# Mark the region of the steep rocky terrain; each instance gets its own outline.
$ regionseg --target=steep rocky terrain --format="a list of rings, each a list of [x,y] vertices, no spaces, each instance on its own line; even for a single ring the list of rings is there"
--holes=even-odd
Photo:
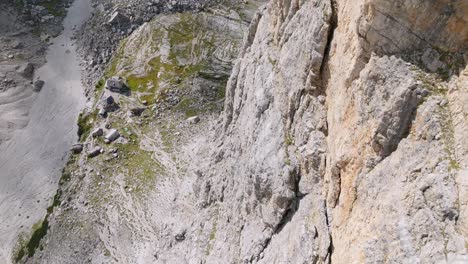
[[[468,263],[468,143],[468,92],[468,4],[462,0],[383,1],[379,0],[272,0],[265,4],[228,3],[206,7],[201,11],[157,15],[149,22],[137,27],[110,50],[113,59],[96,61],[96,70],[89,70],[90,101],[79,120],[81,142],[64,169],[58,191],[40,229],[26,245],[19,243],[14,256],[19,262],[36,263],[358,263]],[[115,75],[125,78],[129,90],[117,92],[104,88],[106,79]],[[35,247],[33,254],[24,254],[31,244]],[[92,59],[99,55],[82,53]],[[253,16],[250,10],[259,8]]]

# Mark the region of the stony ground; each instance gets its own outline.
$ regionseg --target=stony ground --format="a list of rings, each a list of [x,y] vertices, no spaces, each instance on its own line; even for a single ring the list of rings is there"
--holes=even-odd
[[[89,102],[79,119],[80,139],[63,173],[59,188],[45,220],[29,240],[36,243],[20,244],[15,256],[32,245],[36,254],[17,258],[22,263],[115,263],[440,263],[467,262],[467,183],[468,149],[466,142],[468,71],[466,67],[468,30],[467,7],[463,1],[438,1],[420,0],[415,4],[409,2],[325,0],[288,1],[273,0],[264,6],[254,2],[223,4],[187,1],[131,3],[124,7],[120,1],[95,1],[96,12],[80,34]],[[126,89],[115,91],[106,90],[106,80],[116,75],[125,79]]]

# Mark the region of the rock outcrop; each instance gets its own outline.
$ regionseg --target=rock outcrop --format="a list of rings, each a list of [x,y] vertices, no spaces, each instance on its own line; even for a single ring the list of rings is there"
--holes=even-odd
[[[233,12],[224,17],[215,12],[161,17],[143,26],[121,43],[110,65],[109,75],[119,74],[127,77],[133,97],[120,97],[129,105],[145,100],[151,110],[146,120],[134,115],[125,119],[116,111],[106,120],[114,126],[128,126],[122,136],[128,142],[118,145],[119,163],[113,163],[104,150],[90,162],[81,158],[65,170],[72,169],[70,182],[60,187],[61,200],[68,202],[52,218],[50,232],[43,241],[44,250],[29,260],[86,259],[97,262],[107,261],[173,263],[444,263],[468,261],[467,191],[468,181],[467,113],[468,71],[467,66],[468,7],[463,0],[446,1],[314,0],[272,0],[256,12],[247,30]],[[208,85],[218,89],[219,79],[233,67],[226,87],[223,112],[201,110],[213,104]],[[224,29],[233,41],[216,48]],[[236,45],[237,31],[246,30],[242,48]],[[234,66],[228,60],[233,50],[240,52]],[[199,29],[212,24],[217,26],[205,36]],[[93,147],[98,141],[89,136],[84,146]],[[179,35],[181,26],[198,34]],[[186,117],[202,116],[190,126]],[[193,104],[187,110],[185,99]]]

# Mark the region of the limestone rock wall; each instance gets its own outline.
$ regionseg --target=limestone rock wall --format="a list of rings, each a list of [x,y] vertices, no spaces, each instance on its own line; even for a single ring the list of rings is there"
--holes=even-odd
[[[140,145],[162,141],[174,131],[155,124],[174,122],[173,127],[182,130],[183,140],[177,139],[174,150],[160,144],[144,153],[154,160],[167,156],[161,166],[167,175],[145,185],[145,200],[134,199],[119,178],[130,176],[125,172],[108,182],[120,188],[97,187],[104,197],[110,191],[114,198],[102,201],[97,208],[73,209],[74,197],[86,192],[80,189],[80,180],[72,176],[72,184],[64,188],[62,200],[69,196],[66,212],[60,210],[52,224],[52,231],[46,238],[44,256],[52,259],[59,245],[68,245],[62,257],[85,256],[91,261],[115,260],[166,263],[444,263],[468,260],[467,141],[467,45],[468,25],[466,0],[424,0],[402,1],[359,0],[272,0],[256,12],[245,35],[242,47],[226,87],[224,109],[215,125],[211,120],[217,115],[204,116],[195,129],[188,129],[170,114],[158,122],[145,120],[151,129],[135,129],[143,140]],[[84,249],[72,248],[79,236],[61,243],[67,229],[60,223],[60,219],[84,219],[89,225],[79,231]],[[144,61],[150,56],[179,46],[162,42],[155,46],[147,45],[140,49],[129,47],[130,53]],[[131,64],[134,71],[144,70],[130,60],[131,56],[122,56],[115,70],[122,73]],[[99,169],[95,163],[77,164],[91,180]],[[138,43],[138,36],[150,36],[153,29],[143,27],[130,37],[130,43]],[[188,62],[180,59],[164,69],[171,78],[177,74],[176,65]],[[193,50],[193,46],[200,42],[198,37],[184,44],[184,49]],[[129,166],[137,164],[130,154],[121,161]],[[230,13],[219,21],[240,21]],[[190,88],[195,82],[181,80]],[[125,202],[113,204],[121,195]],[[90,212],[100,215],[97,221]]]
[[[212,262],[240,257],[239,262],[290,263],[378,263],[382,262],[409,263],[466,260],[466,223],[459,214],[466,214],[465,191],[466,181],[464,136],[461,127],[466,125],[464,105],[467,89],[464,80],[467,29],[466,6],[462,1],[272,1],[255,16],[245,39],[245,46],[234,69],[227,87],[222,133],[214,162],[203,183],[202,204],[216,207],[219,214],[216,241],[208,259]]]

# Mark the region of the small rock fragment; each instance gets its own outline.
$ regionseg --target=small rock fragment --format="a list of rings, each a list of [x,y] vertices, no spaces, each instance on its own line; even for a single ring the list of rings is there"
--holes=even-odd
[[[115,11],[112,15],[108,22],[108,23],[113,24],[121,24],[128,23],[130,21],[128,17],[127,17],[121,13],[117,11]]]
[[[83,145],[81,144],[75,144],[73,145],[72,145],[71,149],[69,150],[71,150],[73,154],[77,154],[81,153],[83,149]]]
[[[91,134],[93,137],[98,137],[103,135],[103,130],[102,128],[98,128],[94,130],[93,130]]]
[[[101,152],[102,148],[98,146],[94,148],[88,153],[88,157],[91,158],[98,156],[100,153],[101,155]]]
[[[179,231],[178,231],[175,236],[176,241],[181,241],[185,240],[186,231],[187,230],[183,229]]]
[[[133,116],[142,116],[140,115],[144,112],[145,108],[136,107],[131,109],[130,110],[130,115]]]
[[[201,119],[197,116],[194,116],[189,118],[188,117],[187,121],[192,124],[195,124],[199,122],[200,120]]]
[[[105,109],[103,108],[101,108],[98,113],[100,116],[105,117],[106,113],[107,113]]]

